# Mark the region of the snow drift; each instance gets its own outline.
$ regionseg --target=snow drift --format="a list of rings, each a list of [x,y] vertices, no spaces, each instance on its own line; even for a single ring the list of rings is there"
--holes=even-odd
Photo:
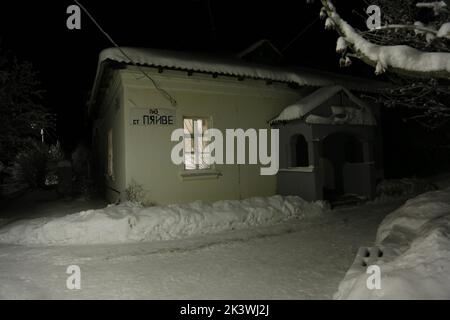
[[[378,229],[376,244],[380,253],[368,263],[361,264],[360,254],[341,283],[338,291],[335,295],[334,299],[450,299],[450,189],[425,193],[409,201],[403,206],[386,217]],[[377,265],[381,268],[381,289],[369,290],[366,285],[369,274],[365,273],[368,264]],[[365,256],[370,258],[370,253]]]
[[[198,201],[193,203],[145,208],[130,202],[118,205],[111,205],[103,209],[86,211],[57,218],[43,218],[20,221],[7,225],[0,229],[0,243],[5,243],[29,245],[65,245],[121,243],[178,239],[187,237],[255,226],[276,224],[294,218],[303,218],[307,216],[318,216],[325,210],[322,202],[309,203],[298,197],[292,196],[287,197],[275,196],[267,198],[255,198],[239,201],[221,201],[210,204]]]

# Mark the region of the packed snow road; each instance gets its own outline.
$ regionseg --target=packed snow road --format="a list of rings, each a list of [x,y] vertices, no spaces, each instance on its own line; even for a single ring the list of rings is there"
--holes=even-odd
[[[353,208],[334,210],[321,217],[303,220],[293,220],[269,227],[253,227],[248,229],[203,236],[186,240],[176,240],[131,244],[39,247],[6,245],[0,245],[0,298],[5,299],[243,299],[327,299],[331,298],[352,262],[359,247],[373,244],[378,226],[386,215],[403,203],[399,201],[383,204],[368,204]],[[81,290],[69,290],[66,284],[68,277],[67,268],[72,265],[80,266],[81,273]]]

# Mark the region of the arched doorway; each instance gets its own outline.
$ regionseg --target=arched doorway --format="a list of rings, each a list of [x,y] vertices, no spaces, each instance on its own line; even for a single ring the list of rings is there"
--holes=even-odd
[[[309,158],[308,143],[303,135],[299,134],[298,135],[294,135],[291,139],[290,144],[291,142],[291,152],[290,167],[308,167],[309,165]]]
[[[347,133],[339,132],[331,134],[324,139],[322,143],[321,153],[322,167],[322,181],[323,185],[324,199],[334,201],[349,193],[355,193],[356,188],[351,185],[358,185],[352,181],[358,178],[358,164],[363,163],[364,159],[362,142],[355,136]]]

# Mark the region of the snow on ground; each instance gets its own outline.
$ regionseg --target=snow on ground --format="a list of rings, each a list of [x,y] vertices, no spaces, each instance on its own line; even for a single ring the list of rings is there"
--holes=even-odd
[[[386,215],[402,203],[393,202],[329,211],[318,219],[293,219],[276,225],[255,227],[193,237],[188,239],[113,245],[55,246],[39,247],[0,244],[0,298],[7,299],[179,299],[330,299],[360,246],[370,245],[374,242],[377,226]],[[70,291],[66,287],[68,265],[78,265],[81,269],[81,290]]]
[[[272,225],[295,218],[315,217],[323,214],[324,206],[321,202],[309,203],[298,197],[291,196],[287,197],[276,196],[268,198],[255,198],[239,201],[221,201],[210,204],[198,201],[190,204],[172,205],[145,208],[131,203],[126,203],[118,205],[111,205],[103,209],[85,211],[61,217],[47,217],[18,221],[7,225],[0,229],[0,243],[35,245],[65,245],[122,243],[179,239],[203,234],[216,233],[229,230],[247,228],[253,226]]]
[[[345,278],[341,283],[335,298],[340,299],[450,299],[450,189],[425,193],[408,201],[403,206],[386,217],[378,229],[376,244],[381,251],[387,253],[372,260],[371,264],[379,265],[381,269],[381,290],[368,290],[366,283],[369,275],[362,269],[355,265],[350,269]]]
[[[10,218],[0,220],[0,270],[0,299],[280,299],[327,299],[331,298],[344,299],[450,298],[450,189],[428,192],[408,201],[401,208],[402,200],[377,201],[356,207],[324,210],[322,203],[308,203],[297,197],[255,198],[243,201],[223,201],[211,204],[196,202],[191,204],[144,208],[130,203],[65,215],[54,213],[62,204],[57,201],[50,201],[40,207],[40,212],[53,213],[48,217],[9,222]],[[82,289],[73,291],[66,289],[67,269],[71,264],[80,266],[82,274]],[[368,265],[380,265],[382,289],[369,291],[366,286]],[[65,204],[72,210],[86,206],[84,202],[75,201]],[[32,212],[35,208],[29,206],[29,217],[36,216]],[[447,184],[442,178],[440,184]]]

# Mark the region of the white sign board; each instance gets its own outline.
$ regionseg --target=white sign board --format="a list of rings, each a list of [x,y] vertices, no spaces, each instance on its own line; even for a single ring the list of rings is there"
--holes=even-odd
[[[143,126],[166,125],[175,125],[175,118],[176,110],[169,108],[130,108],[130,125],[137,126]]]

